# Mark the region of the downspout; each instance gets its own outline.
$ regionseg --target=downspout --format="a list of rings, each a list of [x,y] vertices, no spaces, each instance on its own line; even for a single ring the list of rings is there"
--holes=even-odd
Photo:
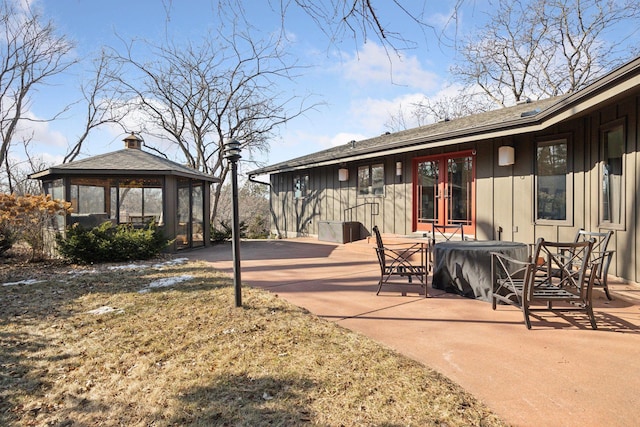
[[[256,175],[249,175],[248,177],[249,181],[255,183],[265,185],[271,187],[271,184],[269,183],[257,180],[253,177]]]

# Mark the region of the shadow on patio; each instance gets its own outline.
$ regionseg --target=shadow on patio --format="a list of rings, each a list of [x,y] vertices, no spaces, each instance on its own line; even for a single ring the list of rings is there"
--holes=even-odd
[[[391,289],[376,296],[379,269],[373,247],[350,244],[341,245],[305,238],[296,240],[246,241],[241,242],[241,264],[242,280],[245,285],[267,289],[318,316],[365,335],[444,374],[486,403],[509,424],[527,426],[552,425],[578,426],[599,425],[634,426],[640,418],[640,356],[640,288],[635,284],[625,284],[615,280],[609,282],[615,299],[609,303],[601,290],[594,291],[594,308],[599,330],[592,330],[584,316],[549,313],[532,317],[533,330],[526,330],[521,312],[514,307],[500,306],[494,312],[490,303],[460,297],[427,287],[429,298],[418,295],[416,286],[403,296]],[[209,261],[215,269],[232,273],[231,245],[224,244],[187,253],[186,258]]]

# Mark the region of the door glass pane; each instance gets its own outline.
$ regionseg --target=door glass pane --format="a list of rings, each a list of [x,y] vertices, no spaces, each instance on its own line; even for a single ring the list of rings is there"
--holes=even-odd
[[[439,200],[437,196],[439,165],[438,161],[425,161],[417,164],[417,177],[418,215],[418,223],[431,223],[437,218],[438,206]]]
[[[466,157],[449,158],[447,164],[447,197],[448,201],[447,218],[449,224],[456,224],[461,223],[465,225],[470,225],[472,220],[472,184],[473,182],[472,159],[471,155]]]

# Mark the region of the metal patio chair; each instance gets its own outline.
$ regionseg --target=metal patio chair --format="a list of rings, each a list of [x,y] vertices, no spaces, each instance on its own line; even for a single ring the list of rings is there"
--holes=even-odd
[[[433,253],[433,249],[438,242],[446,242],[454,240],[458,240],[462,241],[466,240],[462,224],[458,224],[438,225],[434,223],[431,223],[431,233],[429,237],[430,243],[429,242],[428,265],[428,270],[433,271],[435,261]]]
[[[535,311],[545,310],[550,311],[584,311],[588,317],[592,328],[597,329],[592,304],[592,290],[597,268],[588,269],[591,251],[595,241],[591,239],[586,241],[565,243],[553,242],[538,239],[531,260],[527,262],[516,260],[499,253],[492,253],[492,277],[493,283],[492,306],[495,311],[498,302],[514,305],[522,310],[526,326],[531,330],[530,314]],[[546,305],[545,308],[531,307],[535,305]],[[563,303],[555,307],[554,303]]]
[[[602,286],[608,300],[612,300],[608,287],[607,280],[608,272],[612,257],[615,251],[606,249],[613,234],[612,230],[605,232],[591,232],[581,229],[576,233],[575,242],[577,242],[594,239],[594,244],[590,256],[588,266],[588,270],[595,269],[594,286]]]
[[[377,225],[372,228],[376,238],[376,251],[380,267],[381,274],[376,295],[379,295],[383,285],[401,285],[408,284],[421,286],[424,290],[425,299],[427,296],[427,270],[425,260],[426,252],[428,244],[418,242],[414,243],[384,244]],[[406,281],[391,280],[394,278],[404,278]],[[403,290],[403,295],[407,294]],[[417,282],[412,281],[415,278]]]

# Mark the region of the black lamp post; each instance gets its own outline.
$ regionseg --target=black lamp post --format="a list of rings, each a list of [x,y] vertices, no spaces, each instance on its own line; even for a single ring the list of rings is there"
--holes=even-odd
[[[241,288],[240,255],[239,215],[238,202],[237,167],[237,164],[240,158],[240,143],[233,139],[225,140],[224,147],[224,157],[231,163],[232,181],[232,245],[234,268],[234,279],[235,301],[236,307],[242,307]]]

